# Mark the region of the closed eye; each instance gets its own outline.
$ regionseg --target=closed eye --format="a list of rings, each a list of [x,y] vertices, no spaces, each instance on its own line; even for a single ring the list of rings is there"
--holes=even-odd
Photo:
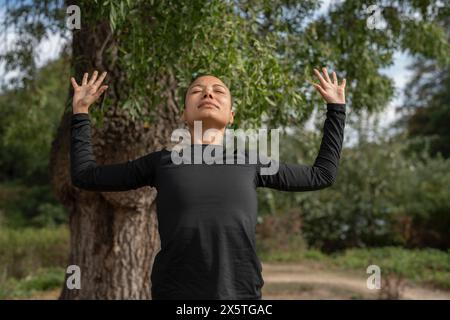
[[[219,90],[215,90],[215,92],[223,94],[225,94],[225,92]],[[190,92],[193,94],[195,93],[202,92],[198,90]]]

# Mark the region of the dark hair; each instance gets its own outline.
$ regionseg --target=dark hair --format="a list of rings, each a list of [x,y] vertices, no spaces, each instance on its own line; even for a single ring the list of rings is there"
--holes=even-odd
[[[229,89],[228,85],[221,79],[215,75],[207,73],[195,73],[191,79],[191,80],[188,86],[185,90],[183,96],[183,108],[187,107],[186,106],[185,104],[186,100],[186,97],[189,89],[194,82],[199,78],[205,76],[212,76],[221,80],[228,88]],[[230,107],[232,110],[233,106],[233,97],[230,91],[231,101],[231,105]]]

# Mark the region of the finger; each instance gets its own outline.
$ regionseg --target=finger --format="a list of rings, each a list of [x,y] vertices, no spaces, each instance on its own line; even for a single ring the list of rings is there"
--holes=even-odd
[[[331,83],[331,81],[326,67],[323,67],[322,70],[324,74],[325,78],[326,81],[330,83]]]
[[[88,84],[91,85],[94,83],[97,78],[98,74],[98,72],[99,71],[95,70]]]
[[[80,88],[79,87],[79,86],[76,81],[72,76],[71,78],[71,82],[74,89]]]
[[[84,73],[84,75],[82,81],[82,85],[86,85],[87,84],[88,74],[89,73]]]
[[[94,85],[95,87],[99,87],[105,78],[107,73],[108,72],[103,72],[100,77],[95,83]]]
[[[105,85],[101,87],[94,95],[95,99],[97,100],[103,93],[108,87],[109,86]]]
[[[325,86],[326,85],[326,81],[325,80],[317,69],[314,69],[314,72],[318,78],[322,86]]]
[[[333,80],[333,84],[338,85],[337,77],[336,72],[333,71],[332,76]]]
[[[319,92],[322,96],[325,94],[325,90],[318,84],[313,83],[314,86]]]
[[[343,88],[345,88],[346,84],[346,80],[344,77],[343,81],[342,81],[340,86]]]

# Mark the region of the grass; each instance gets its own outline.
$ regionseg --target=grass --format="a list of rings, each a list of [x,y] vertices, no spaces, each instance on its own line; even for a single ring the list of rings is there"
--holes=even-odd
[[[66,226],[54,228],[30,228],[18,229],[0,228],[0,298],[4,299],[17,298],[25,298],[37,291],[45,291],[62,285],[64,278],[64,272],[67,262],[67,257],[69,250],[69,233]]]
[[[0,288],[0,299],[25,299],[33,297],[37,293],[52,290],[57,288],[61,288],[64,282],[65,272],[64,268],[49,268],[45,269],[39,269],[33,274],[20,279],[12,278],[5,279]]]

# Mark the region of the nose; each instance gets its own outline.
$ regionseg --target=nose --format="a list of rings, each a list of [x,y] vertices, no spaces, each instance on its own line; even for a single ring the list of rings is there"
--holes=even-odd
[[[212,89],[208,87],[204,89],[206,90],[205,91],[203,97],[203,98],[208,97],[212,99],[213,98],[212,93]]]

